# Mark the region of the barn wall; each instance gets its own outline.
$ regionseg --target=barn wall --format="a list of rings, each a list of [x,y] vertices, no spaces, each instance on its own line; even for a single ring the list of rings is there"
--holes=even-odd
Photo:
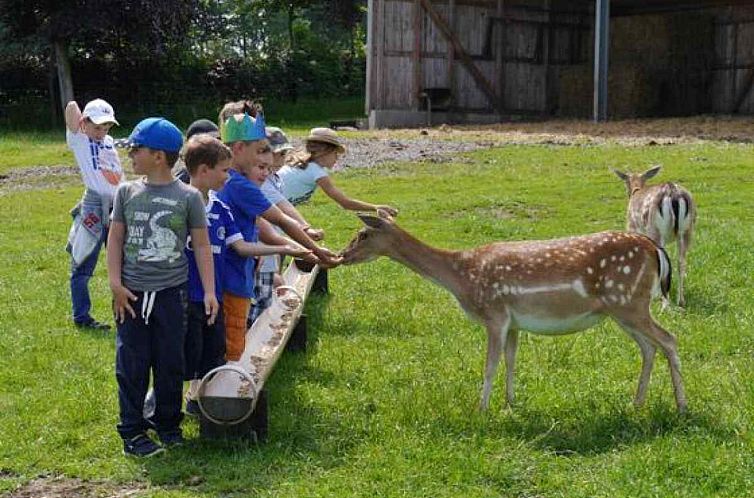
[[[413,0],[370,0],[369,80],[367,110],[386,110],[422,113],[427,104],[420,96],[422,89],[449,89],[451,116],[472,113],[495,114],[501,121],[514,116],[557,115],[571,117],[588,117],[592,115],[593,89],[593,14],[587,10],[573,11],[574,1],[553,0],[503,1],[432,0],[432,6],[451,28],[496,95],[491,99],[463,64],[430,16]],[[741,112],[754,114],[754,7],[740,6],[669,13],[611,18],[610,72],[608,79],[608,115],[613,118]]]

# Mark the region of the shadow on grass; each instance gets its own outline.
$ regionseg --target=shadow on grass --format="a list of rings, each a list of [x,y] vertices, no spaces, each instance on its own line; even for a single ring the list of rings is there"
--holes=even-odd
[[[600,409],[593,405],[584,407],[572,406],[554,408],[550,410],[528,409],[524,406],[518,406],[513,410],[498,415],[475,413],[473,427],[479,437],[506,435],[518,439],[522,446],[563,456],[575,455],[582,456],[597,455],[634,445],[671,436],[678,439],[694,438],[710,439],[721,444],[736,440],[737,436],[733,429],[722,426],[716,418],[708,414],[693,412],[679,414],[671,403],[637,409],[629,405],[623,408]],[[455,431],[466,436],[472,428],[440,423],[436,426],[446,434]]]

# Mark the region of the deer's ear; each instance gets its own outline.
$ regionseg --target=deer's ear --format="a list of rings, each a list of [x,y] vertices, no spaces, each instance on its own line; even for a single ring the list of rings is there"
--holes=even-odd
[[[357,215],[365,225],[372,228],[378,229],[382,227],[386,224],[385,220],[379,217],[372,214],[365,214],[359,213]]]
[[[645,180],[652,178],[658,174],[662,167],[661,165],[656,165],[648,170],[642,174],[642,178]]]
[[[628,179],[628,175],[620,171],[613,168],[610,168],[611,171],[622,180],[625,181],[629,180]]]

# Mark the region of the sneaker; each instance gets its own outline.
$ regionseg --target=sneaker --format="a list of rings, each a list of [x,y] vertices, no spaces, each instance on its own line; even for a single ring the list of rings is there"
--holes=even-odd
[[[165,448],[172,448],[176,447],[181,446],[185,443],[185,439],[184,439],[180,430],[168,432],[159,435],[160,440]]]
[[[112,328],[110,325],[96,320],[90,317],[83,321],[78,322],[74,322],[75,326],[78,328],[95,330],[104,331],[108,331]]]
[[[187,414],[195,417],[199,417],[201,412],[197,401],[192,399],[186,399],[186,406],[185,410]]]
[[[165,451],[165,449],[156,443],[145,434],[142,433],[129,440],[124,440],[124,455],[146,458],[159,454]]]

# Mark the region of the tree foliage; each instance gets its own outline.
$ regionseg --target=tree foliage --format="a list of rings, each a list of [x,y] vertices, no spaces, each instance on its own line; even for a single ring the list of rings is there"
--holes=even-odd
[[[300,96],[325,96],[352,95],[363,91],[366,0],[0,0],[0,79],[13,72],[12,84],[0,90],[0,119],[4,105],[13,107],[28,98],[52,98],[48,76],[55,61],[51,56],[50,43],[64,40],[70,58],[76,98],[82,100],[95,96],[105,96],[119,106],[126,105],[140,112],[157,112],[172,105],[193,105],[194,101],[206,100],[219,101],[243,97],[295,99]]]

